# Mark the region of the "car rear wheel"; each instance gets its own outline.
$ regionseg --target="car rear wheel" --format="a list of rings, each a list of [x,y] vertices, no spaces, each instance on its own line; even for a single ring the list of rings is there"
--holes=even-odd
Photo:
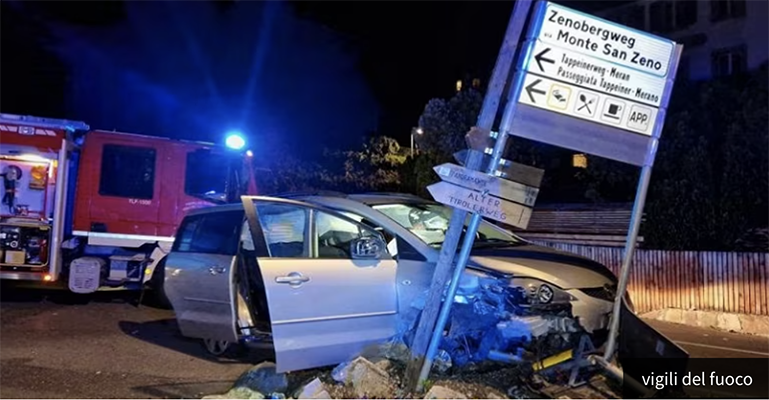
[[[203,339],[203,345],[208,353],[218,358],[240,359],[248,354],[247,350],[241,343],[222,340],[207,339]]]
[[[221,356],[225,354],[231,347],[231,343],[228,341],[209,339],[203,339],[204,346],[209,353],[216,356]]]

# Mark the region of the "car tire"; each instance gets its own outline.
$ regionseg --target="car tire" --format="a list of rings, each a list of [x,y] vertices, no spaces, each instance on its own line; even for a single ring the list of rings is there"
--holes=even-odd
[[[161,309],[172,309],[172,306],[166,294],[164,286],[165,272],[165,259],[162,259],[154,270],[149,282],[152,292],[151,298],[152,306]]]
[[[202,342],[203,346],[209,355],[219,358],[230,358],[237,359],[243,357],[246,349],[240,343],[236,342],[221,341],[210,339],[203,339]]]

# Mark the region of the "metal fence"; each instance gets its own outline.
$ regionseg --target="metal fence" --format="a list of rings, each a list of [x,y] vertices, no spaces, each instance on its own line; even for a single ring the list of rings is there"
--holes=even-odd
[[[637,312],[642,313],[666,308],[689,309],[760,315],[769,315],[769,253],[706,252],[649,250],[640,249],[636,250],[628,288]],[[602,263],[618,275],[622,260],[623,248],[591,246],[537,241],[541,244],[584,256]]]

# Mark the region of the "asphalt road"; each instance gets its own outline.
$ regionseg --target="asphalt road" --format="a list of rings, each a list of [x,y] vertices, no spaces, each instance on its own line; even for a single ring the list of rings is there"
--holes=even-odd
[[[254,362],[258,362],[261,356],[252,352],[249,358],[237,360],[215,358],[207,355],[200,342],[180,337],[172,312],[145,306],[138,307],[130,302],[132,298],[109,293],[96,295],[88,304],[71,304],[71,296],[57,302],[58,296],[42,299],[38,296],[21,297],[3,289],[0,305],[0,398],[194,398],[226,391],[234,380]],[[678,342],[694,357],[769,357],[769,342],[767,338],[739,335],[658,322],[651,323],[671,339]]]
[[[138,307],[130,303],[131,297],[122,298],[110,293],[101,294],[88,304],[72,305],[67,297],[59,304],[60,296],[42,300],[38,297],[20,299],[4,290],[0,310],[0,398],[199,398],[204,395],[226,392],[236,378],[250,366],[243,360],[217,359],[208,355],[200,342],[180,337],[172,312],[144,306]]]
[[[769,358],[769,337],[739,334],[719,331],[660,321],[645,321],[656,329],[685,349],[692,358]]]

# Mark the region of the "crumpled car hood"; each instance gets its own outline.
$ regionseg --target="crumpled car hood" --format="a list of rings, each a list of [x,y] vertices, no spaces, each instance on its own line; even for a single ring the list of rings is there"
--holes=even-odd
[[[527,244],[518,246],[483,248],[472,249],[468,267],[491,273],[519,276],[526,276],[547,281],[564,289],[602,287],[607,284],[614,286],[617,282],[617,278],[607,267],[593,260],[573,254],[559,251],[548,247]]]

